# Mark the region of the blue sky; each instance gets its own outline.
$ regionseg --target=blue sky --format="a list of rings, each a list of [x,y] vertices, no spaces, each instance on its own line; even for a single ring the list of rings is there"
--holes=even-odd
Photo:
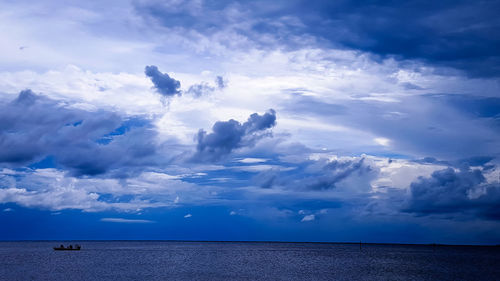
[[[0,1],[0,6],[0,239],[134,239],[340,241],[500,244],[500,26],[498,1],[296,1],[212,1],[208,0],[66,1]]]

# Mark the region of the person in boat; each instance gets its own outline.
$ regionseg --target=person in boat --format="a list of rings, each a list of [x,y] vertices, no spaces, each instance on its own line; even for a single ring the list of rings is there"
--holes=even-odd
[[[64,245],[61,244],[60,247],[62,249],[64,249]]]
[[[70,249],[73,249],[73,246],[71,245],[70,244],[68,248]]]

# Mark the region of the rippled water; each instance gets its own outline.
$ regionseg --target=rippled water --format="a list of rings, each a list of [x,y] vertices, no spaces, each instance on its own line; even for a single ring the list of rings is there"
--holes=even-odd
[[[55,251],[51,248],[62,242],[0,242],[0,280],[251,280],[500,280],[500,247],[445,247],[390,245],[365,245],[360,249],[359,245],[351,244],[284,243],[184,242],[134,241],[78,241],[82,246],[82,251]]]

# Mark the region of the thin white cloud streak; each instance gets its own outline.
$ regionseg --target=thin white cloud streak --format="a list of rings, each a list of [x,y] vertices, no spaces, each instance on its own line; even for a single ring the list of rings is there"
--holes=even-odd
[[[313,214],[309,215],[307,215],[302,218],[301,222],[305,222],[314,221],[315,219],[315,215]]]
[[[140,223],[138,224],[149,223],[155,223],[155,221],[139,219],[133,219],[115,218],[103,218],[99,220],[103,222],[122,223],[133,224]]]
[[[236,161],[238,162],[246,164],[250,164],[261,163],[268,161],[268,159],[256,158],[243,158]]]

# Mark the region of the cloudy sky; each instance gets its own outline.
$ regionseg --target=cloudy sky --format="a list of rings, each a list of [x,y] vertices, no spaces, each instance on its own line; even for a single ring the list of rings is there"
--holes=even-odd
[[[46,1],[0,0],[0,239],[152,239],[337,241],[499,244],[500,234],[500,1],[220,1],[210,0]]]

